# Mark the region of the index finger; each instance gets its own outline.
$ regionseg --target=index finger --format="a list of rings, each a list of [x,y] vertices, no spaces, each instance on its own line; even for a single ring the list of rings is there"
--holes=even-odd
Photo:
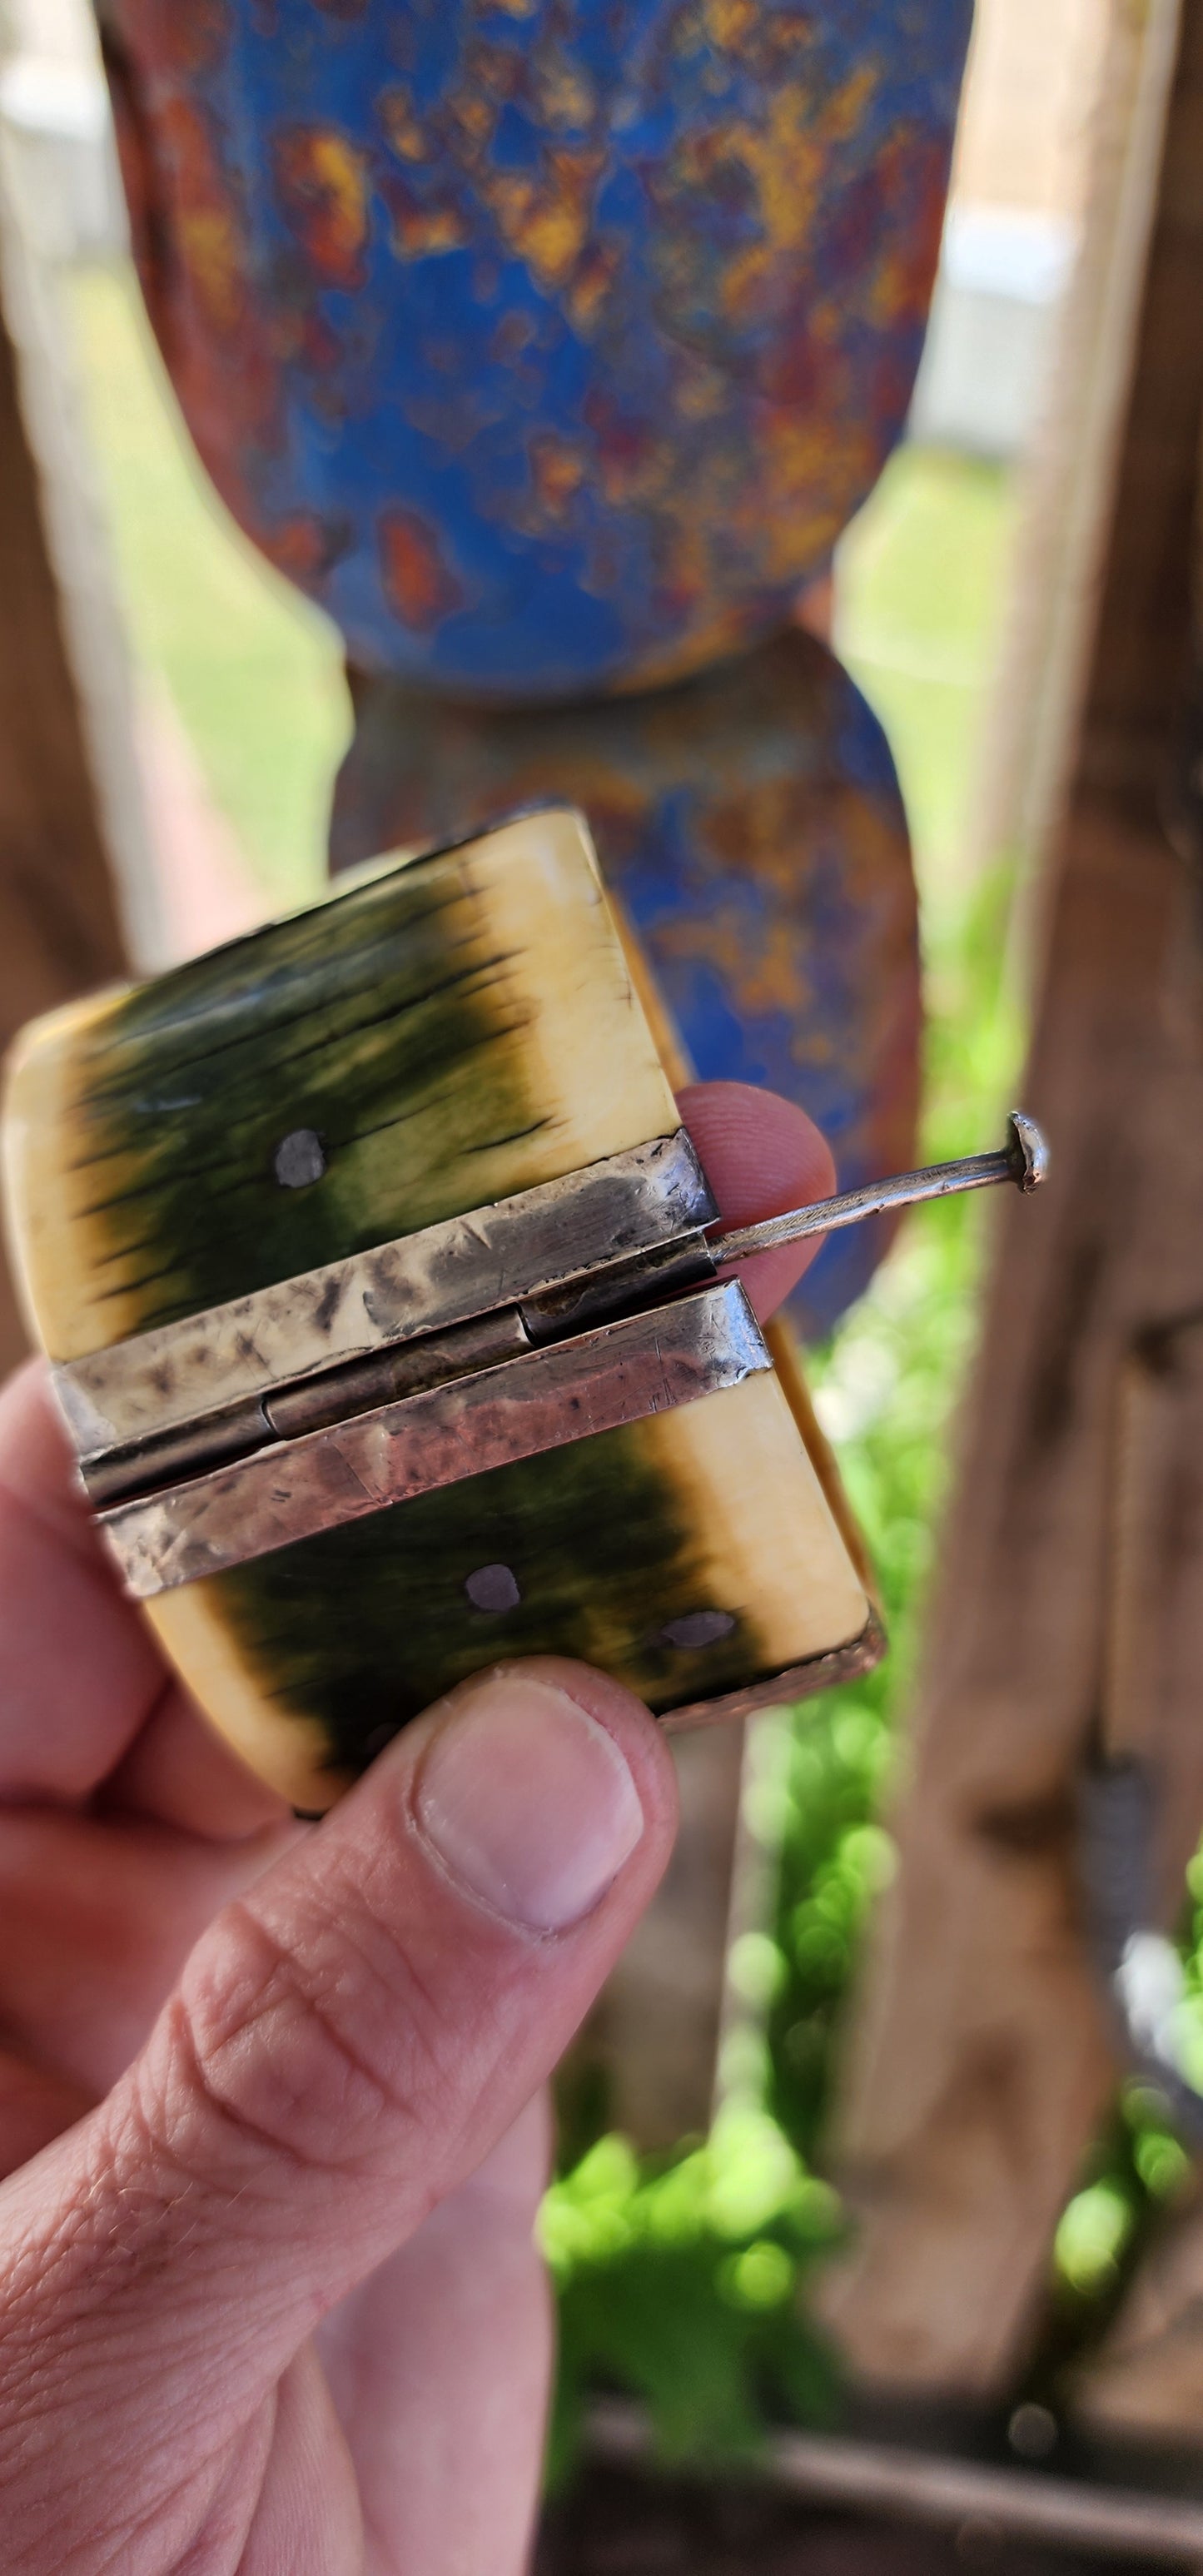
[[[66,1435],[50,1394],[44,1362],[32,1361],[22,1367],[0,1393],[0,1796],[11,1804],[42,1801],[73,1804],[92,1793],[141,1727],[165,1687],[166,1673],[156,1642],[116,1582],[78,1482]]]

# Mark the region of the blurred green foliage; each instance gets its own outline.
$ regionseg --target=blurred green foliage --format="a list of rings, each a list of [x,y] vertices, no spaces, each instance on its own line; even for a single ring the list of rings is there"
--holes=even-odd
[[[1066,2207],[1057,2230],[1044,2331],[1030,2366],[1031,2394],[1056,2399],[1058,2378],[1101,2336],[1118,2307],[1167,2206],[1190,2189],[1195,2168],[1169,2118],[1164,2098],[1153,2086],[1137,2081],[1123,2085],[1117,2104],[1088,2153],[1077,2189]],[[1181,2073],[1203,2093],[1203,1855],[1197,1855],[1187,1871],[1188,1890],[1178,1936],[1185,1977],[1182,1998],[1172,2017],[1171,2041]]]
[[[839,2202],[832,2189],[808,2173],[775,2119],[754,2104],[733,2102],[720,2112],[709,2135],[659,2172],[641,2165],[624,2138],[605,2136],[546,2195],[541,2232],[560,2299],[560,2379],[550,2458],[553,2477],[571,2460],[582,2400],[601,2380],[638,2393],[650,2406],[665,2456],[736,2456],[754,2447],[766,2410],[812,2422],[832,2420],[834,2389],[827,2353],[795,2309],[799,2283],[840,2234]]]

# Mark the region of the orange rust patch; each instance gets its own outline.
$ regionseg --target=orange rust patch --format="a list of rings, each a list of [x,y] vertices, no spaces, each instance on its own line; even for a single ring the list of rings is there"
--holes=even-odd
[[[463,603],[463,590],[441,555],[437,537],[418,513],[401,508],[383,512],[380,523],[380,546],[383,584],[391,604],[404,624],[419,632],[429,632]]]
[[[272,156],[278,193],[285,217],[302,242],[311,265],[323,282],[350,290],[362,285],[368,214],[367,156],[334,128],[297,126],[283,130],[276,139]]]
[[[462,246],[467,236],[464,220],[452,202],[423,200],[401,178],[385,175],[379,186],[389,214],[391,248],[400,259],[415,260],[428,256],[444,254]]]
[[[205,318],[223,335],[235,331],[244,316],[246,298],[246,253],[235,214],[225,191],[207,128],[201,114],[186,101],[172,99],[163,117],[177,201],[178,236],[185,270]]]
[[[577,446],[549,432],[531,439],[528,453],[534,489],[541,504],[552,516],[561,516],[586,479],[587,463],[585,456]]]
[[[576,150],[551,148],[546,152],[541,178],[509,172],[494,175],[487,187],[488,201],[507,247],[525,262],[537,282],[546,287],[559,286],[569,278],[584,248],[589,233],[592,192],[605,165],[605,155],[596,149]]]
[[[382,92],[377,103],[380,120],[390,150],[399,157],[408,161],[419,162],[430,158],[430,145],[423,128],[414,111],[409,94],[403,84],[395,84]]]
[[[279,570],[300,584],[314,581],[328,569],[340,550],[337,530],[313,512],[298,512],[261,532],[259,540]]]
[[[744,47],[757,26],[758,12],[756,0],[706,0],[704,15],[706,32],[712,42],[722,50],[737,53]]]
[[[587,245],[566,292],[566,305],[569,317],[578,330],[585,331],[592,325],[613,290],[621,264],[621,253],[617,245],[601,240]]]

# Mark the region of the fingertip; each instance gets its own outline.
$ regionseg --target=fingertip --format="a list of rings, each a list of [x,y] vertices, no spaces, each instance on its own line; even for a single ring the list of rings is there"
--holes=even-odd
[[[647,1711],[621,1685],[569,1658],[533,1658],[493,1667],[461,1686],[429,1713],[430,1735],[399,1757],[405,1799],[424,1844],[459,1888],[495,1915],[540,1937],[575,1930],[619,1892],[620,1911],[630,1916],[646,1902],[667,1860],[675,1819],[675,1786],[670,1758]]]
[[[678,1806],[676,1771],[666,1735],[643,1701],[617,1679],[584,1662],[567,1656],[526,1657],[500,1668],[510,1674],[525,1674],[565,1693],[611,1736],[635,1780],[649,1833],[670,1838],[676,1827]]]
[[[9,1491],[53,1523],[61,1536],[91,1556],[98,1555],[97,1543],[67,1432],[52,1392],[47,1362],[39,1356],[27,1359],[16,1368],[0,1388],[0,1474]]]
[[[724,1219],[734,1225],[756,1222],[831,1195],[837,1186],[834,1160],[824,1136],[802,1108],[774,1092],[734,1081],[689,1085],[677,1095],[682,1118],[695,1145]],[[784,1301],[820,1250],[823,1238],[815,1236],[741,1264],[740,1273],[758,1317],[765,1319]]]
[[[163,1666],[150,1632],[118,1586],[88,1508],[42,1360],[21,1366],[0,1392],[0,1664],[4,1693],[3,1724],[0,1728],[0,1795],[10,1799],[72,1799],[89,1795],[124,1754],[162,1688]]]
[[[706,1168],[725,1216],[734,1222],[745,1222],[830,1193],[835,1187],[835,1167],[829,1146],[816,1124],[798,1104],[771,1090],[732,1080],[689,1085],[677,1094],[678,1107]]]

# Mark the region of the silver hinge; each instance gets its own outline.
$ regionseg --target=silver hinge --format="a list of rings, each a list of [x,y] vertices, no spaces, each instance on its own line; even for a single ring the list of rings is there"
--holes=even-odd
[[[411,1496],[720,1390],[772,1365],[744,1291],[721,1273],[759,1253],[902,1204],[1010,1180],[1028,1192],[1045,1177],[1048,1150],[1034,1122],[1015,1112],[1002,1150],[906,1174],[743,1228],[716,1233],[717,1212],[692,1144],[683,1130],[552,1182],[119,1343],[52,1373],[86,1486],[130,1589],[145,1598]]]

